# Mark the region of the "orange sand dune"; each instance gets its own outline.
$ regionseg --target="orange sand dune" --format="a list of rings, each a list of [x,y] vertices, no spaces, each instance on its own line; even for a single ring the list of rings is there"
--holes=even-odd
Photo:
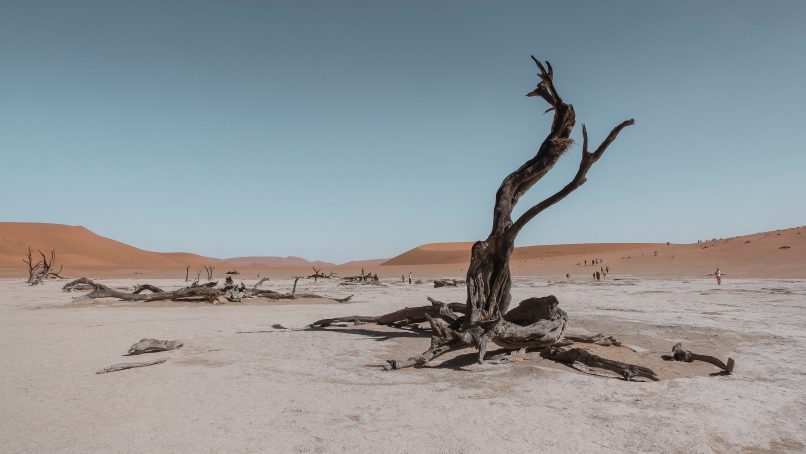
[[[331,267],[336,265],[331,263],[319,261],[310,261],[300,257],[290,256],[286,257],[272,256],[249,256],[247,257],[239,257],[223,259],[232,265],[247,266],[280,267],[309,267],[313,266],[320,267]]]
[[[114,240],[100,236],[81,226],[69,226],[57,224],[4,222],[0,226],[0,267],[25,268],[21,261],[28,246],[33,247],[35,255],[37,248],[47,253],[51,250],[56,250],[58,262],[64,265],[66,269],[73,267],[155,267],[153,268],[194,266],[204,263],[214,262],[217,260],[188,253],[158,253],[142,250]]]
[[[65,276],[125,277],[135,275],[162,277],[184,277],[186,267],[190,267],[194,278],[196,270],[205,264],[215,265],[218,279],[226,270],[239,270],[243,279],[261,276],[282,277],[311,274],[311,266],[321,267],[325,272],[335,272],[342,276],[356,274],[362,269],[376,273],[385,278],[414,273],[415,278],[448,277],[463,277],[466,272],[472,243],[437,243],[422,245],[389,260],[360,260],[337,265],[294,257],[240,257],[222,260],[188,253],[162,253],[146,251],[97,235],[83,227],[49,224],[0,222],[0,276],[24,276],[27,271],[21,260],[28,245],[46,252],[55,248]],[[806,278],[806,226],[712,241],[699,244],[630,243],[573,244],[517,247],[510,262],[514,276],[563,276],[567,273],[588,276],[600,267],[610,267],[610,278],[626,275],[666,277],[703,277],[720,267],[727,279],[733,277]],[[591,258],[603,259],[602,265],[590,267]]]
[[[590,275],[598,269],[608,267],[612,275],[628,275],[666,277],[701,277],[713,272],[718,267],[728,276],[743,277],[806,278],[806,227],[793,228],[710,241],[701,244],[627,243],[573,244],[519,247],[512,253],[511,268],[513,275],[543,275],[562,276],[568,273],[577,276],[581,274]],[[472,242],[459,243],[437,243],[420,246],[391,259],[382,265],[388,274],[396,275],[410,271],[429,276],[441,275],[459,277],[466,273]],[[602,259],[602,264],[594,267],[589,263],[592,258]]]
[[[431,243],[414,248],[383,263],[384,266],[408,266],[463,263],[469,262],[470,252],[473,242],[452,242],[450,243]],[[591,259],[600,257],[601,253],[659,246],[661,243],[603,243],[599,244],[574,244],[552,245],[517,247],[513,252],[512,261],[538,259],[564,256],[589,255]]]

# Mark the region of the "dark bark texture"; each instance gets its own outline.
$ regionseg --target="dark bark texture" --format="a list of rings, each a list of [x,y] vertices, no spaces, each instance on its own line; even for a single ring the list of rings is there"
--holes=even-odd
[[[553,168],[560,158],[573,143],[570,137],[576,122],[574,107],[562,99],[555,86],[553,69],[550,64],[532,57],[538,69],[539,83],[527,96],[542,99],[550,106],[547,111],[554,111],[550,130],[534,156],[504,178],[496,194],[490,233],[487,238],[474,244],[466,277],[467,293],[465,316],[448,325],[444,320],[430,321],[436,337],[432,339],[432,347],[422,355],[408,360],[389,362],[392,369],[414,365],[422,365],[445,352],[465,347],[477,348],[479,362],[483,361],[490,340],[509,348],[534,347],[547,347],[561,338],[567,323],[567,314],[557,307],[556,297],[532,298],[521,303],[513,316],[505,317],[511,301],[511,275],[509,265],[516,237],[523,227],[542,211],[559,202],[586,182],[587,172],[616,138],[622,129],[634,123],[632,119],[621,122],[593,152],[589,151],[587,130],[583,124],[583,145],[578,171],[570,182],[557,192],[528,209],[513,222],[512,214],[520,198]]]

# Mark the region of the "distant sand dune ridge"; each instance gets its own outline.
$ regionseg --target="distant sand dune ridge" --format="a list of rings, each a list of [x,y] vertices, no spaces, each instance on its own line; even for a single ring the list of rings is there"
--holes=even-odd
[[[64,264],[66,276],[90,275],[98,277],[130,277],[134,275],[161,277],[184,277],[186,267],[190,267],[192,277],[203,264],[216,265],[216,275],[221,276],[226,270],[237,270],[245,274],[282,277],[310,274],[312,266],[343,276],[358,273],[362,269],[387,277],[413,274],[418,278],[443,277],[464,277],[469,262],[471,242],[432,243],[419,246],[390,259],[358,260],[339,265],[320,261],[310,261],[300,257],[255,256],[221,259],[180,252],[154,252],[141,249],[98,235],[83,227],[40,223],[0,222],[0,277],[22,277],[28,273],[21,259],[28,246],[45,251],[56,250],[59,263]],[[609,267],[611,275],[632,275],[662,277],[694,277],[707,275],[719,267],[726,277],[752,277],[806,279],[806,226],[690,244],[642,243],[607,243],[528,246],[516,248],[511,259],[512,275],[589,276],[599,268]],[[603,259],[602,265],[591,266],[590,259]]]

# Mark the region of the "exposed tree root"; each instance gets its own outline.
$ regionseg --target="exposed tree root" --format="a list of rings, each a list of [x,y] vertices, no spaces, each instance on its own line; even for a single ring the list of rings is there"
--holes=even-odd
[[[593,367],[609,370],[621,375],[625,380],[629,381],[635,377],[643,377],[655,381],[659,380],[655,372],[648,368],[642,366],[625,363],[600,357],[580,348],[575,348],[567,350],[555,347],[544,350],[541,355],[545,358],[571,365],[577,362]]]
[[[64,285],[62,290],[69,291],[77,284],[86,284],[93,287],[93,291],[86,296],[92,298],[116,298],[125,301],[139,301],[146,302],[151,301],[170,300],[174,301],[185,300],[200,300],[212,303],[215,302],[219,294],[219,290],[203,286],[182,288],[175,291],[150,293],[127,293],[113,289],[103,284],[97,283],[85,277],[82,277]]]
[[[678,342],[673,346],[672,355],[662,355],[662,359],[669,361],[680,361],[685,362],[702,361],[712,364],[721,369],[728,374],[732,373],[735,365],[735,361],[729,357],[726,365],[719,359],[713,356],[697,354],[683,349],[682,343]]]

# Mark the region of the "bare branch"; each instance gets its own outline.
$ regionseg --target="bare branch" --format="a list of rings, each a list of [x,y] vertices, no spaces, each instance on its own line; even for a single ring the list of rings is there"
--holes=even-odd
[[[578,171],[574,178],[565,186],[559,191],[535,205],[522,214],[509,230],[508,234],[514,239],[522,228],[536,216],[546,209],[562,200],[579,187],[586,182],[586,176],[588,171],[601,157],[606,149],[616,138],[621,130],[626,127],[634,124],[634,119],[629,119],[615,127],[594,153],[588,152],[588,141],[587,130],[583,124],[583,149]]]

